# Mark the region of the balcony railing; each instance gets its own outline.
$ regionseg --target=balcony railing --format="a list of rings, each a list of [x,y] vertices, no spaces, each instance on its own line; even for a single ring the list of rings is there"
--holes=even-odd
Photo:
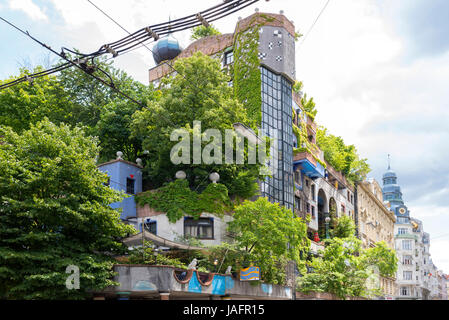
[[[316,178],[320,178],[324,177],[324,168],[315,158],[311,153],[307,152],[300,152],[295,155],[293,161],[295,165],[301,165],[301,169],[303,173],[313,179]]]

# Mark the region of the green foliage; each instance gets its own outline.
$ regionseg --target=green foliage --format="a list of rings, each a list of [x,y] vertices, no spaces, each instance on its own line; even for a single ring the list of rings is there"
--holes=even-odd
[[[367,265],[373,265],[377,266],[381,275],[387,277],[393,277],[396,273],[397,269],[397,265],[398,259],[394,250],[390,249],[385,242],[381,241],[382,242],[377,242],[375,247],[366,249],[363,257],[365,261],[363,262]]]
[[[325,239],[326,246],[321,256],[312,259],[310,265],[313,269],[313,273],[309,273],[305,275],[297,280],[297,289],[302,292],[327,292],[332,293],[343,299],[350,297],[365,297],[369,298],[381,294],[379,285],[373,286],[369,282],[379,276],[391,276],[396,272],[397,264],[397,259],[393,250],[389,250],[384,243],[378,243],[376,248],[362,249],[360,240],[353,236],[345,238],[341,238]],[[375,270],[379,270],[379,274],[375,274]]]
[[[183,269],[187,269],[189,263],[195,258],[198,260],[197,270],[201,272],[213,272],[213,268],[210,268],[210,265],[208,257],[200,251],[194,250],[176,250],[164,252],[159,251],[156,255],[155,253],[154,246],[151,242],[144,241],[144,246],[135,247],[124,262],[130,264],[139,264],[156,265],[171,266]]]
[[[292,88],[294,92],[298,93],[302,91],[303,89],[303,82],[301,81],[296,81]]]
[[[317,133],[317,144],[324,153],[324,156],[327,162],[335,169],[343,173],[349,181],[353,182],[363,180],[370,171],[370,168],[367,162],[367,159],[360,159],[355,146],[353,145],[346,145],[341,137],[337,137],[327,132],[327,129],[320,127]]]
[[[98,136],[100,140],[100,161],[107,161],[115,157],[115,153],[120,150],[124,153],[124,159],[135,161],[137,154],[141,149],[141,139],[131,138],[130,133],[131,116],[135,111],[140,110],[140,106],[124,98],[115,91],[77,68],[73,67],[64,70],[57,74],[34,79],[33,85],[24,82],[4,90],[0,90],[0,125],[11,126],[16,133],[28,129],[30,125],[42,120],[46,117],[55,124],[65,123],[74,126],[85,126],[86,133],[93,136]],[[129,95],[144,105],[155,99],[154,90],[134,80],[125,73],[112,66],[112,62],[107,62],[104,57],[94,59],[96,65],[110,75],[116,87]],[[31,72],[23,68],[18,77],[42,71],[42,67],[37,67]],[[0,82],[8,82],[15,79],[14,77]],[[104,74],[97,72],[99,76],[105,78]],[[107,77],[106,81],[110,81]]]
[[[299,41],[300,38],[304,36],[303,34],[298,31],[297,32],[296,30],[295,35],[294,37],[296,42]]]
[[[228,210],[232,208],[228,195],[228,191],[225,185],[217,183],[210,183],[203,192],[199,193],[189,188],[188,181],[179,179],[167,184],[157,190],[145,192],[136,196],[136,202],[143,207],[146,203],[153,209],[159,212],[166,212],[168,220],[172,223],[176,222],[184,216],[190,216],[197,219],[205,212],[221,216]]]
[[[192,29],[191,40],[196,40],[200,39],[204,37],[215,35],[219,35],[221,34],[218,29],[211,25],[208,28],[202,25]]]
[[[170,134],[177,129],[185,129],[189,134],[191,144],[190,153],[190,159],[194,159],[193,138],[193,121],[201,121],[201,132],[211,129],[217,129],[223,138],[221,148],[225,151],[225,129],[233,129],[233,123],[246,123],[246,114],[242,104],[235,99],[233,91],[228,85],[229,77],[222,72],[220,61],[198,52],[191,57],[177,60],[174,67],[179,72],[174,76],[164,79],[161,99],[150,102],[148,108],[134,113],[132,127],[133,137],[143,137],[143,148],[150,151],[146,158],[146,169],[151,178],[152,188],[157,188],[173,180],[176,172],[182,170],[186,172],[190,188],[201,190],[208,186],[208,175],[214,171],[220,173],[220,182],[227,187],[230,195],[240,194],[246,197],[254,196],[257,191],[257,181],[259,177],[259,164],[249,165],[245,158],[244,165],[226,164],[224,151],[222,157],[222,164],[185,164],[175,165],[171,162],[170,152],[179,141],[170,141]],[[202,148],[211,143],[203,139]]]
[[[65,125],[57,126],[45,119],[18,134],[8,127],[0,127],[1,144],[0,149],[0,212],[0,299],[80,299],[88,296],[88,290],[100,290],[114,284],[112,266],[114,261],[110,255],[125,253],[126,247],[118,240],[134,232],[133,228],[122,223],[119,212],[111,208],[108,204],[121,200],[123,195],[104,185],[107,176],[96,168],[95,158],[98,154],[97,142],[88,136],[79,128],[72,129]],[[65,272],[68,265],[77,265],[80,270],[80,290],[68,290],[64,284],[68,276]]]
[[[344,215],[337,219],[337,220],[335,228],[331,230],[331,235],[332,237],[343,238],[347,238],[351,237],[355,235],[355,231],[356,229],[355,224],[352,218],[348,216]]]
[[[315,103],[313,100],[313,97],[309,99],[307,98],[307,94],[303,94],[305,95],[301,98],[301,103],[308,116],[314,121],[318,111],[317,111]]]
[[[261,106],[262,102],[261,93],[261,84],[260,61],[258,55],[259,26],[254,26],[246,30],[239,32],[235,37],[234,64],[234,74],[233,83],[235,95],[238,100],[243,103],[247,113],[248,119],[248,125],[254,129],[261,124]]]
[[[69,95],[65,92],[63,84],[53,75],[49,75],[34,80],[33,85],[30,85],[27,81],[0,91],[0,125],[12,127],[15,131],[19,133],[30,128],[30,124],[34,124],[47,117],[52,121],[56,123],[65,122],[74,122],[74,116],[73,112],[74,104]],[[31,72],[25,69],[21,69],[19,76],[10,78],[0,82],[0,84],[6,83],[29,74],[43,71],[43,67],[37,67]]]
[[[256,265],[260,266],[263,280],[269,283],[284,283],[285,279],[285,268],[288,261],[291,260],[296,262],[300,270],[304,268],[304,261],[301,260],[301,254],[308,251],[310,243],[307,237],[307,227],[304,221],[300,218],[296,216],[288,209],[276,203],[271,203],[265,198],[258,198],[255,202],[246,201],[241,205],[235,208],[234,219],[229,224],[229,231],[234,235],[234,239],[238,248],[245,251],[246,257],[249,261],[254,261]]]

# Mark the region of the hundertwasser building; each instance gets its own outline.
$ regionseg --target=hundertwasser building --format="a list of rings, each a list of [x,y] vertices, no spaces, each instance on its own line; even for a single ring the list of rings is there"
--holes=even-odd
[[[398,239],[394,237],[396,226],[404,222],[394,208],[403,206],[391,197],[388,175],[384,176],[384,187],[383,192],[375,181],[365,181],[355,188],[342,173],[337,171],[324,159],[324,154],[316,144],[317,126],[301,105],[301,93],[292,89],[296,81],[295,54],[295,25],[283,14],[261,13],[256,11],[253,15],[238,20],[233,33],[204,37],[192,43],[183,49],[175,38],[170,36],[160,39],[153,48],[156,66],[149,70],[149,81],[157,88],[161,83],[161,79],[175,74],[171,66],[177,59],[189,57],[198,51],[220,60],[224,69],[229,69],[234,76],[230,83],[242,103],[258,101],[260,118],[256,118],[259,131],[277,139],[277,161],[273,175],[259,182],[261,195],[290,209],[300,217],[310,217],[308,224],[308,236],[311,241],[311,253],[316,255],[323,246],[321,241],[334,225],[337,218],[345,215],[354,219],[358,227],[358,234],[366,247],[373,246],[379,241],[384,241],[391,246],[398,245]],[[226,225],[232,218],[231,214],[220,218],[209,212],[202,213],[200,220],[187,217],[170,224],[165,212],[157,212],[147,205],[137,206],[132,196],[148,190],[142,190],[142,168],[138,159],[134,163],[123,160],[119,152],[117,158],[98,167],[110,176],[110,187],[127,192],[131,197],[113,206],[122,208],[121,219],[142,232],[123,241],[130,246],[139,246],[143,239],[149,240],[162,249],[192,249],[176,240],[181,236],[194,236],[206,245],[216,245],[227,239]],[[253,288],[234,279],[229,275],[209,275],[191,272],[178,278],[177,271],[172,268],[118,265],[116,269],[121,286],[106,294],[112,297],[162,299],[192,298],[203,299],[226,297],[254,299],[294,299],[293,287],[265,285]],[[407,296],[416,296],[413,286],[401,283],[398,289],[393,279],[381,279],[384,298],[396,296],[398,291]],[[260,80],[260,87],[249,92],[244,90],[247,80],[255,76]],[[384,200],[390,201],[393,213],[382,204]],[[248,117],[253,117],[255,113],[248,109]],[[359,204],[357,209],[357,195]]]

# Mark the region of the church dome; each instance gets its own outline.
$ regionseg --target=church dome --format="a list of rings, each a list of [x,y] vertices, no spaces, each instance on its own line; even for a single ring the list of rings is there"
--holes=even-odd
[[[390,178],[397,178],[397,176],[395,172],[390,169],[383,175],[383,179]]]
[[[182,49],[177,39],[169,35],[169,36],[161,39],[157,41],[153,48],[153,57],[157,65],[163,61],[167,60],[171,60],[178,56],[181,53]]]
[[[401,189],[399,185],[395,184],[391,184],[389,185],[385,185],[383,188],[383,192],[386,193],[400,193],[401,191]]]

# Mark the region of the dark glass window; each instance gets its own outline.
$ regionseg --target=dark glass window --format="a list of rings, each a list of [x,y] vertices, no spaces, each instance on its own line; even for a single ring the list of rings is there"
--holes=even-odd
[[[135,190],[135,180],[130,178],[127,178],[126,187],[126,193],[129,194],[134,194]]]
[[[145,230],[146,230],[151,233],[156,235],[157,233],[157,222],[155,221],[147,220],[144,224]]]
[[[189,217],[190,218],[185,218],[184,223],[184,235],[193,237],[201,239],[214,239],[214,220],[211,218],[200,218],[196,220]]]
[[[301,199],[299,197],[295,197],[295,206],[296,210],[301,211]]]
[[[224,65],[228,65],[232,63],[233,63],[234,59],[233,55],[233,51],[230,51],[224,54]]]

